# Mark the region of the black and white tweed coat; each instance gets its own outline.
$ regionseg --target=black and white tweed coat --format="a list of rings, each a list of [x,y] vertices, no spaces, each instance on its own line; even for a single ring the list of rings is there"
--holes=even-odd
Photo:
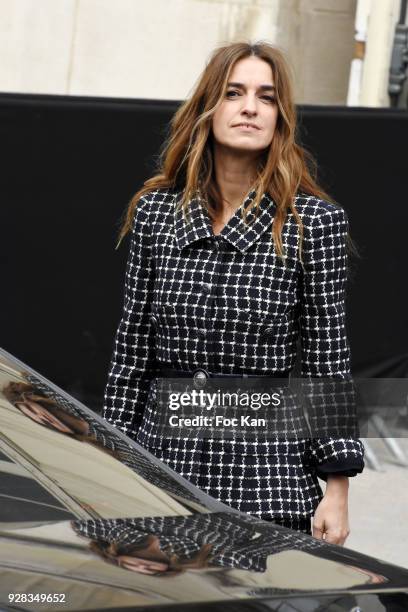
[[[199,366],[216,373],[278,373],[292,370],[296,359],[298,336],[301,342],[301,376],[306,377],[333,377],[344,379],[350,378],[349,350],[345,328],[346,241],[347,219],[342,209],[315,197],[297,194],[295,204],[304,225],[303,267],[298,257],[299,231],[293,215],[289,213],[282,235],[286,256],[285,263],[277,256],[271,238],[275,204],[268,194],[264,194],[260,203],[260,214],[249,213],[247,226],[241,218],[241,211],[255,195],[252,191],[218,236],[214,236],[210,219],[199,198],[189,200],[190,221],[175,206],[181,195],[178,190],[164,189],[147,193],[136,206],[126,273],[124,311],[118,328],[105,396],[104,416],[108,421],[139,442],[202,490],[237,509],[266,518],[294,519],[312,516],[322,495],[317,477],[333,472],[355,475],[363,469],[363,446],[360,440],[352,438],[305,438],[259,442],[181,437],[165,438],[153,434],[155,419],[155,381],[159,363],[171,364],[174,368],[191,371]]]

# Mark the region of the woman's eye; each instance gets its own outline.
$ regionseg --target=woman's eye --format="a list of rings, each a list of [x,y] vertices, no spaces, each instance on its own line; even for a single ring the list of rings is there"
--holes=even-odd
[[[227,91],[226,96],[230,98],[233,98],[240,95],[239,91],[231,90],[229,91]],[[263,94],[262,99],[266,100],[271,103],[275,103],[276,102],[276,98],[273,96],[264,95]]]

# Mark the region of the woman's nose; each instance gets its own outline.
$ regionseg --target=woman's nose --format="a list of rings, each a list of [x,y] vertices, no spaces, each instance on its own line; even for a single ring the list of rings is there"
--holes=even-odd
[[[257,110],[256,100],[255,96],[245,96],[243,99],[243,106],[241,110],[241,112],[245,113],[256,114]]]

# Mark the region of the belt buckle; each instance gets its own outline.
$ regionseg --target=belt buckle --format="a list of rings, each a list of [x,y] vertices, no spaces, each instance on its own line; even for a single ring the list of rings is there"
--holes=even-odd
[[[192,372],[193,382],[195,387],[200,389],[205,387],[207,380],[210,376],[210,374],[203,368],[197,368]]]

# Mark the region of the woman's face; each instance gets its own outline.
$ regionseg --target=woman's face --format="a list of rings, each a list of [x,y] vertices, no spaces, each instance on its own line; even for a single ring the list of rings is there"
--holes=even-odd
[[[120,567],[139,573],[151,575],[167,572],[168,568],[168,563],[161,562],[128,555],[121,555],[117,557],[117,562]]]
[[[229,79],[225,98],[213,116],[212,126],[215,142],[234,151],[260,152],[269,146],[272,141],[278,116],[278,108],[275,99],[275,94],[272,70],[268,63],[255,56],[251,56],[240,60],[234,65]]]
[[[132,571],[152,575],[167,572],[169,568],[169,561],[167,557],[160,548],[160,543],[158,537],[150,535],[147,544],[142,548],[138,548],[125,554],[117,555],[117,561],[119,566]]]

